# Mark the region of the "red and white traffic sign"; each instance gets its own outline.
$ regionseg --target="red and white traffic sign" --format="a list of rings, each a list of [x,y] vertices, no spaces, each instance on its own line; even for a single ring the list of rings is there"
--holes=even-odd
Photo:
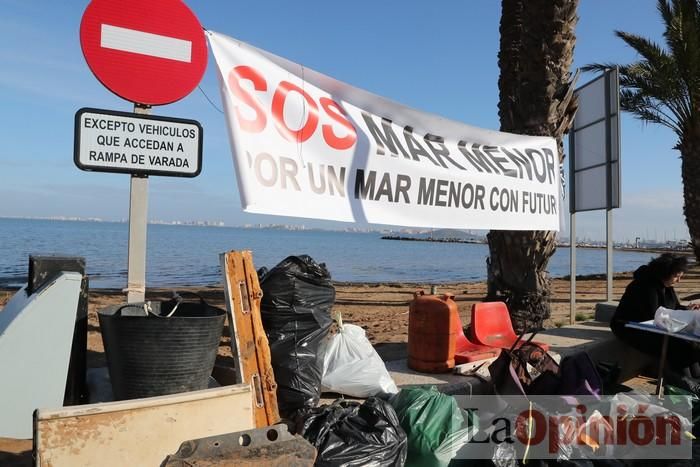
[[[84,56],[91,70],[102,84],[119,96],[135,103],[151,105],[160,105],[174,102],[188,95],[200,82],[207,64],[207,47],[203,29],[193,12],[180,0],[92,0],[83,14],[80,29],[80,40]]]

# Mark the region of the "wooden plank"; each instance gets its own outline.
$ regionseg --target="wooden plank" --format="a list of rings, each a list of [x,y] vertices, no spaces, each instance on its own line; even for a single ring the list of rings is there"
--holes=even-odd
[[[268,425],[278,423],[280,419],[278,409],[276,395],[277,384],[275,380],[271,362],[271,354],[268,340],[262,324],[260,306],[263,293],[259,283],[257,272],[253,264],[252,255],[251,251],[243,251],[242,253],[247,283],[251,285],[248,287],[250,304],[252,304],[251,317],[253,332],[256,343],[255,347],[257,355],[259,372],[261,379],[261,383],[264,393],[264,402]]]
[[[224,279],[232,352],[237,363],[237,373],[241,381],[252,385],[255,396],[254,407],[256,426],[261,427],[273,425],[279,421],[276,393],[277,386],[273,374],[269,344],[262,325],[260,310],[262,293],[250,251],[231,251],[222,255],[222,268]]]
[[[218,435],[254,428],[251,387],[246,384],[238,385],[142,399],[67,407],[55,410],[40,409],[34,413],[34,445],[35,465],[42,467],[65,467],[96,465],[107,467],[119,467],[127,465],[160,465],[169,454],[176,452],[182,442],[193,439]]]

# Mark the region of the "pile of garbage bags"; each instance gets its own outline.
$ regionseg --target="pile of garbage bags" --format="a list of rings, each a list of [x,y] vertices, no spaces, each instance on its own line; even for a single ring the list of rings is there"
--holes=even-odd
[[[466,423],[454,397],[438,392],[435,387],[402,389],[387,401],[376,397],[370,397],[363,403],[340,399],[328,405],[298,411],[295,418],[295,431],[317,448],[316,466],[391,466],[446,467],[461,448],[475,434],[476,423]]]
[[[463,417],[454,398],[440,393],[434,388],[399,391],[382,361],[361,327],[345,323],[337,316],[335,330],[330,332],[334,321],[330,314],[335,300],[335,290],[325,264],[317,262],[307,255],[288,257],[270,270],[262,268],[258,273],[263,294],[261,305],[262,322],[270,345],[272,365],[278,387],[277,396],[280,413],[294,421],[295,431],[317,448],[316,466],[404,466],[446,466],[459,448],[467,441],[473,432],[463,427]],[[363,403],[340,399],[331,404],[316,407],[322,391],[366,399]]]
[[[318,263],[307,255],[288,257],[269,270],[262,268],[258,273],[263,294],[261,305],[262,322],[269,342],[273,370],[278,387],[277,396],[280,413],[289,415],[300,409],[316,406],[323,391],[364,398],[372,396],[393,394],[398,391],[383,362],[367,338],[363,329],[358,326],[343,323],[339,318],[336,334],[328,335],[334,321],[330,314],[335,301],[335,290],[331,281],[331,276],[324,263]]]
[[[563,465],[572,466],[632,466],[651,465],[649,459],[616,460],[616,458],[635,457],[628,446],[599,446],[595,439],[577,434],[577,443],[561,441],[572,435],[565,422],[556,426],[556,458],[536,461],[526,447],[512,442],[491,442],[489,456],[469,459],[469,450],[488,437],[475,410],[460,409],[456,398],[439,392],[433,387],[418,387],[399,390],[361,327],[343,323],[339,316],[332,317],[331,311],[335,301],[335,292],[327,266],[303,255],[288,257],[270,270],[260,269],[259,274],[263,296],[261,304],[262,321],[269,341],[280,413],[293,423],[292,430],[310,442],[317,450],[316,466],[412,466],[441,467],[464,465],[494,465],[498,467]],[[609,386],[586,354],[573,355],[557,363],[539,348],[523,345],[504,352],[489,368],[495,391],[492,397],[504,399],[515,397],[528,402],[532,412],[537,394],[549,394],[548,398],[560,398],[564,409],[575,407],[577,398],[588,397],[592,411],[586,414],[584,425],[573,428],[584,434],[589,428],[600,431],[621,409],[633,414],[643,409],[647,415],[663,414],[668,408],[655,405],[653,400],[621,394],[602,400],[603,390]],[[679,389],[669,387],[668,398],[678,397],[681,405],[694,401],[692,420],[679,416],[675,430],[687,441],[699,432],[700,406],[698,398]],[[363,402],[340,399],[316,408],[322,391],[367,399]],[[679,323],[660,312],[657,318],[671,327]],[[692,465],[660,460],[653,465]],[[700,444],[693,442],[692,450],[700,456]],[[513,430],[528,429],[521,421]]]

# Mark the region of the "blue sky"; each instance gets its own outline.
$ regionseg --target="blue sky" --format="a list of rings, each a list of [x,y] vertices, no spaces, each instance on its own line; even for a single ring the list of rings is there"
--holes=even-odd
[[[226,34],[397,102],[483,128],[498,129],[497,53],[500,4],[497,0],[380,2],[364,0],[350,2],[259,0],[252,2],[193,0],[186,1],[205,28]],[[79,42],[79,23],[88,1],[0,0],[0,104],[0,216],[71,216],[122,219],[128,217],[129,175],[78,171],[72,162],[74,112],[83,107],[131,111],[134,105],[111,94],[93,76],[83,58]],[[149,218],[167,220],[222,220],[228,225],[285,223],[345,229],[349,224],[246,214],[241,211],[223,113],[208,102],[204,93],[221,109],[214,61],[210,53],[208,68],[199,89],[177,103],[154,108],[153,114],[199,120],[205,131],[203,172],[195,179],[152,177],[149,183]],[[670,131],[622,116],[622,208],[614,210],[614,236],[617,241],[642,237],[662,239],[688,238],[683,215],[679,153],[672,149],[676,138]],[[580,0],[574,68],[593,62],[630,62],[636,55],[612,34],[617,28],[661,41],[662,26],[653,0]],[[578,237],[604,238],[604,211],[577,215]],[[582,75],[580,85],[594,76]]]

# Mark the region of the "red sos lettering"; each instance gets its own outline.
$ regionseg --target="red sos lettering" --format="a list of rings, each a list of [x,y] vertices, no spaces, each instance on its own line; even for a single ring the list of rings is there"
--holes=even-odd
[[[281,135],[290,141],[297,142],[304,142],[310,138],[318,128],[320,119],[319,112],[319,104],[322,111],[333,123],[322,123],[321,128],[324,141],[331,147],[338,150],[344,150],[353,146],[357,140],[356,130],[348,119],[345,110],[337,103],[331,99],[322,96],[318,103],[300,87],[287,81],[281,81],[277,87],[272,98],[271,111],[276,128]],[[241,81],[249,81],[255,91],[264,92],[268,90],[267,82],[260,72],[249,66],[241,65],[231,69],[228,76],[228,86],[234,96],[254,113],[254,118],[247,118],[242,115],[237,104],[235,108],[236,116],[242,129],[247,132],[256,133],[262,132],[267,125],[267,115],[260,101],[248,90],[241,86]],[[295,130],[289,128],[284,120],[284,108],[287,98],[292,93],[298,93],[306,102],[308,109],[306,121],[302,127]],[[338,125],[342,131],[340,135],[336,132]]]

